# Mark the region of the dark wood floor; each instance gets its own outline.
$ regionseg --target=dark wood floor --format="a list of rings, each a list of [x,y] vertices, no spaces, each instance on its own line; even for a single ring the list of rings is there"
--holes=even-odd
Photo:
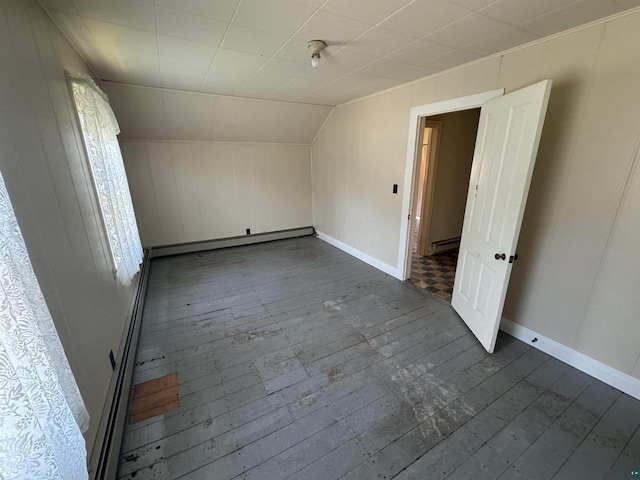
[[[640,402],[502,333],[495,354],[487,355],[446,301],[386,275],[313,237],[303,238],[153,260],[134,377],[135,384],[178,372],[180,408],[126,427],[120,459],[119,478],[260,479],[438,479],[442,478],[629,479],[633,468],[640,468]]]

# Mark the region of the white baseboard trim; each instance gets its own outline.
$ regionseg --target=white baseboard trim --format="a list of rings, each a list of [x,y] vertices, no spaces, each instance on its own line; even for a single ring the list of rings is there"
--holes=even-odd
[[[367,254],[330,236],[316,230],[317,237],[322,240],[366,263],[400,280],[403,280],[398,269],[375,258]]]
[[[577,369],[606,383],[637,399],[640,399],[640,380],[603,363],[547,337],[503,317],[499,328],[506,333],[572,366]]]

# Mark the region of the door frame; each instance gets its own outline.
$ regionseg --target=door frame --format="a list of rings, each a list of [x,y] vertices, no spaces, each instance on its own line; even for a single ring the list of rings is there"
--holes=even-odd
[[[411,108],[409,116],[409,127],[404,182],[401,216],[400,238],[397,263],[399,270],[399,278],[406,281],[410,275],[411,249],[411,230],[412,220],[415,215],[414,202],[417,189],[416,171],[419,164],[416,156],[420,154],[422,145],[418,145],[422,138],[422,133],[419,128],[423,123],[423,118],[429,116],[480,107],[489,100],[505,95],[503,88],[424,105]]]
[[[427,248],[427,242],[430,237],[434,198],[438,159],[439,144],[442,127],[442,122],[430,120],[424,117],[422,119],[423,123],[420,128],[424,132],[427,127],[431,129],[430,139],[427,150],[426,160],[426,168],[424,180],[422,199],[416,197],[420,189],[419,181],[420,175],[416,174],[414,182],[417,182],[415,188],[415,195],[412,196],[412,202],[416,202],[414,208],[421,202],[421,219],[418,234],[418,253],[424,256]],[[417,216],[414,210],[410,220],[410,232],[414,229]],[[422,244],[426,249],[422,251],[419,249]],[[422,142],[424,145],[424,138]]]

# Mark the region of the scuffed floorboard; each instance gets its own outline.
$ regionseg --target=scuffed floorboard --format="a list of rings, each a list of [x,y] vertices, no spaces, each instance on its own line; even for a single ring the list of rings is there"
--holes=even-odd
[[[495,354],[487,355],[448,303],[380,272],[311,236],[250,246],[156,259],[152,263],[133,384],[178,372],[180,406],[172,411],[125,427],[118,477],[125,479],[329,479],[610,478],[630,478],[631,468],[640,468],[640,402],[502,333]]]

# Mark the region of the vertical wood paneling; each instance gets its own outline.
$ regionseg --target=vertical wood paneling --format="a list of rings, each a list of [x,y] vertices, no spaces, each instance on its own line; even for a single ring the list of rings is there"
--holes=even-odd
[[[167,145],[148,143],[146,147],[147,151],[147,158],[153,189],[155,208],[158,212],[158,217],[160,232],[160,237],[166,244],[180,243],[184,242],[182,221],[179,202],[170,150]],[[130,183],[131,190],[137,190],[135,184]]]
[[[348,147],[350,139],[349,132],[345,124],[344,115],[341,114],[330,126],[332,130],[328,132],[325,143],[329,161],[325,166],[325,180],[327,184],[326,188],[331,189],[325,213],[325,223],[330,235],[344,239],[349,228],[346,215],[338,215],[335,208],[340,208],[347,203],[350,195],[348,188],[349,177],[348,172]]]
[[[239,221],[238,229],[241,230],[251,229],[251,233],[258,233],[255,226],[255,212],[254,205],[256,201],[254,186],[252,165],[256,160],[257,154],[255,146],[246,144],[236,146],[233,150],[233,157],[235,192],[236,214]]]
[[[174,143],[170,145],[170,153],[172,165],[172,171],[174,179],[180,217],[185,238],[201,237],[203,233],[196,178],[193,166],[193,161],[191,149],[191,145],[183,143]]]
[[[145,246],[164,245],[244,235],[248,227],[252,234],[309,226],[312,220],[310,146],[275,144],[255,144],[224,142],[184,142],[124,141],[123,152],[139,226]]]
[[[216,175],[215,179],[216,195],[216,201],[220,206],[220,234],[221,238],[240,235],[241,231],[239,225],[242,223],[238,217],[237,212],[235,175],[233,161],[233,146],[229,144],[218,144],[214,146],[214,152],[213,161],[215,165]]]
[[[202,234],[204,238],[216,238],[220,236],[220,209],[216,197],[216,177],[215,164],[211,160],[213,153],[212,144],[206,143],[198,143],[192,145],[193,165],[194,171],[199,173],[195,177],[198,195],[198,202],[202,227]]]
[[[607,360],[618,369],[631,372],[635,376],[640,377],[638,366],[640,362],[640,324],[638,317],[637,301],[633,301],[640,291],[640,151],[636,150],[633,155],[627,183],[623,190],[616,213],[594,287],[589,299],[581,326],[577,333],[577,345],[579,349],[594,352],[595,358],[602,361]],[[612,317],[611,312],[615,312],[615,328],[612,328]],[[636,145],[640,146],[640,136]]]
[[[153,191],[153,183],[150,174],[147,156],[147,152],[144,144],[140,144],[122,143],[122,152],[125,157],[135,158],[136,160],[125,164],[127,174],[130,184],[135,182],[137,189],[131,189],[132,201],[137,206],[136,219],[143,244],[149,244],[154,242],[154,239],[159,237],[160,221],[153,200],[154,196]]]
[[[313,194],[311,186],[312,184],[312,177],[311,156],[310,147],[306,146],[295,146],[296,158],[305,159],[302,161],[298,161],[298,167],[300,171],[300,179],[297,184],[299,195],[302,200],[299,204],[299,217],[295,224],[301,224],[308,223],[312,225],[313,212],[312,211],[312,202]]]
[[[269,157],[268,150],[278,148],[274,146],[264,146],[256,149],[256,150],[262,153],[262,159],[258,161],[256,151],[256,161],[251,162],[252,166],[252,185],[255,233],[267,232],[271,224],[270,214],[271,208],[269,202],[264,199],[270,199],[270,189],[269,174],[270,170],[268,161]]]

